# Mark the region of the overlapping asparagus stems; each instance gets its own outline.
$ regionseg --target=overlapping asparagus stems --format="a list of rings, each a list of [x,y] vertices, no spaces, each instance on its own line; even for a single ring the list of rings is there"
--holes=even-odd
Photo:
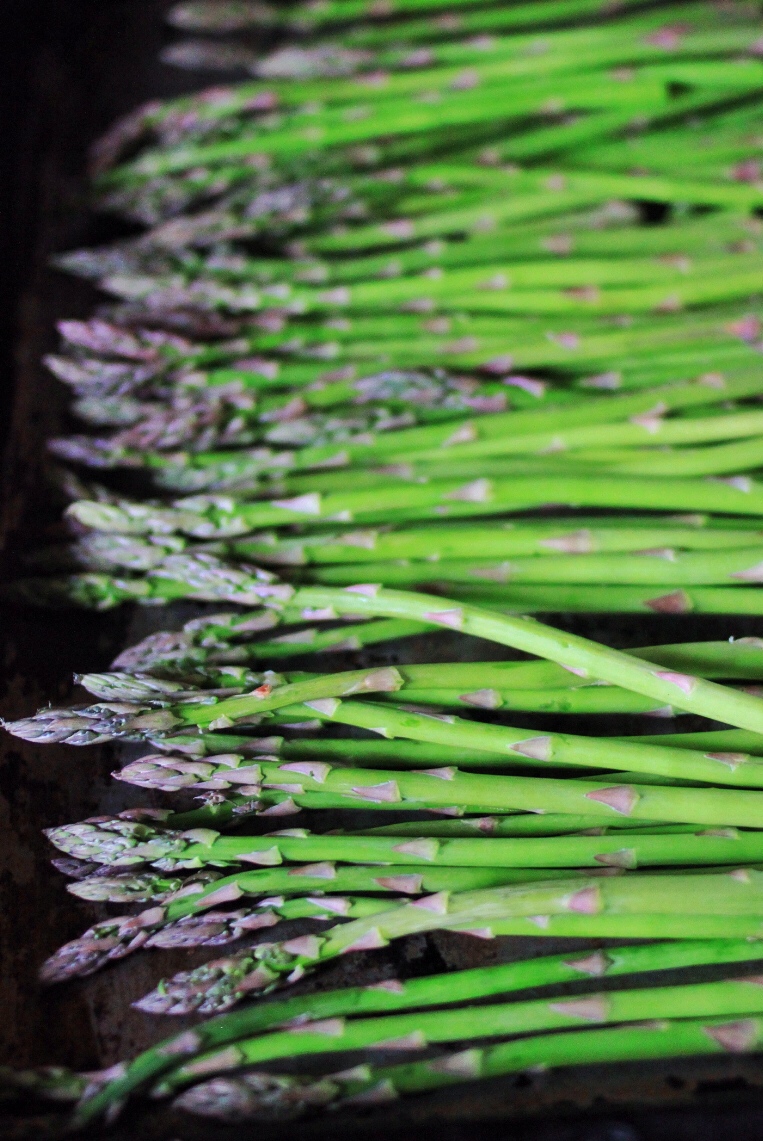
[[[309,1001],[310,1021],[380,1013],[440,1005],[445,997],[452,1004],[540,986],[591,978],[612,978],[646,970],[666,970],[701,964],[755,961],[758,953],[754,945],[742,942],[715,940],[704,943],[686,942],[644,947],[621,947],[579,956],[546,956],[527,961],[401,982],[397,980],[313,995]],[[143,1053],[130,1064],[126,1072],[83,1101],[77,1111],[77,1120],[82,1123],[95,1119],[111,1104],[163,1076],[162,1089],[173,1088],[181,1070],[193,1065],[193,1058],[282,1025],[306,1013],[305,998],[286,998],[250,1006],[239,1012],[220,1016],[200,1024],[186,1044],[180,1063],[167,1046],[173,1042],[172,1038]],[[447,997],[442,991],[447,984]]]
[[[341,589],[312,587],[294,589],[275,581],[273,576],[260,571],[247,582],[249,604],[261,601],[277,608],[286,604],[311,610],[333,608],[334,612],[412,619],[475,636],[533,654],[589,676],[618,685],[667,704],[757,732],[761,730],[763,705],[758,697],[675,671],[655,669],[653,664],[528,618],[508,616],[474,606],[453,604],[451,600],[365,585]],[[224,711],[238,717],[277,707],[279,700],[263,695],[230,699]],[[216,718],[200,712],[198,719],[185,717],[186,723],[208,724]],[[392,672],[386,675],[391,688],[398,688]]]
[[[739,1054],[757,1050],[763,1040],[763,1022],[754,1016],[723,1021],[705,1018],[641,1023],[613,1029],[591,1029],[531,1036],[520,1041],[445,1054],[432,1061],[416,1062],[390,1067],[367,1065],[322,1079],[255,1073],[238,1078],[218,1078],[193,1087],[175,1101],[178,1107],[193,1113],[235,1121],[274,1116],[297,1116],[333,1104],[362,1107],[380,1105],[404,1094],[434,1090],[461,1082],[557,1066],[653,1060],[708,1054]]]
[[[138,1005],[156,1013],[214,1012],[344,953],[423,931],[681,939],[676,942],[251,1007],[146,1053],[98,1094],[88,1090],[75,1122],[81,1125],[162,1074],[164,1093],[203,1075],[303,1052],[536,1032],[536,1038],[377,1073],[372,1068],[325,1080],[224,1076],[183,1096],[183,1107],[224,1116],[358,1099],[361,1103],[533,1063],[753,1048],[759,1039],[757,979],[343,1022],[343,1015],[408,1009],[597,974],[753,959],[760,930],[760,697],[710,680],[759,681],[757,644],[674,646],[624,654],[544,625],[469,604],[480,597],[501,607],[760,611],[759,456],[758,319],[738,304],[757,284],[759,253],[745,212],[760,204],[744,134],[755,124],[759,61],[726,62],[756,48],[757,30],[741,22],[719,29],[715,13],[699,3],[552,34],[544,57],[527,54],[532,35],[467,41],[415,18],[348,30],[335,50],[319,45],[262,61],[261,75],[302,67],[387,68],[376,77],[274,80],[141,111],[113,131],[98,153],[102,201],[154,227],[114,252],[78,253],[67,262],[121,300],[107,321],[64,325],[66,352],[50,364],[78,395],[78,415],[113,432],[57,442],[58,454],[99,467],[142,466],[168,491],[234,490],[238,496],[146,505],[109,497],[75,503],[70,516],[92,530],[61,555],[93,573],[29,583],[27,593],[105,607],[123,601],[228,600],[256,611],[207,619],[127,650],[111,673],[81,677],[100,704],[42,714],[10,727],[30,740],[149,740],[161,753],[129,764],[118,776],[148,788],[199,790],[209,802],[192,814],[125,814],[51,830],[81,898],[151,904],[142,914],[100,922],[45,964],[47,982],[85,974],[144,946],[221,946],[289,919],[338,920],[320,933],[251,946],[164,983]],[[321,649],[348,650],[443,627],[482,637],[547,660],[388,668],[322,675],[257,673],[248,665]],[[732,728],[620,741],[526,730],[402,708],[402,702],[489,710],[696,712]],[[264,836],[220,835],[245,819],[321,807],[371,807],[456,815],[327,836],[292,828]],[[655,518],[441,525],[442,517],[505,516],[551,502],[575,508],[713,512],[731,523]],[[588,0],[459,12],[464,26],[481,33],[588,16]],[[383,740],[248,738],[239,728],[300,722],[370,728]],[[716,208],[645,232],[614,198]],[[716,131],[713,149],[689,166],[677,115],[704,113]],[[637,113],[650,121],[637,147],[652,173],[629,174],[619,137]],[[692,1022],[547,1035],[549,1027],[690,1015]],[[357,4],[338,0],[311,21],[314,28],[364,16]],[[279,258],[254,258],[234,244],[261,233]],[[574,384],[548,384],[513,370],[556,368]],[[353,165],[406,164],[399,178],[352,171]],[[443,582],[446,598],[384,588]],[[441,40],[423,54],[396,47],[400,37]],[[287,568],[290,584],[246,564],[249,558]],[[177,22],[205,21],[203,6],[184,5]],[[536,170],[490,168],[512,159],[540,161]],[[405,15],[435,10],[430,0],[406,0]],[[307,1013],[323,1019],[304,1028],[281,1024]],[[328,357],[357,370],[326,377]],[[594,395],[620,386],[644,388],[626,396]],[[468,771],[512,765],[511,776]],[[608,320],[628,310],[632,329]],[[294,632],[251,640],[280,625]]]
[[[393,688],[408,702],[484,709],[513,708],[552,712],[650,712],[669,717],[672,709],[617,687],[591,683],[555,665],[536,661],[532,663],[515,662],[423,665],[398,668]],[[117,663],[128,667],[125,672],[80,675],[78,681],[93,695],[104,700],[176,702],[249,693],[266,683],[271,687],[311,680],[307,674],[259,674],[241,666],[214,663],[237,655],[230,643],[211,647],[188,645],[196,631],[189,631],[191,637],[185,645],[182,633],[175,640],[165,639],[165,656],[162,660],[162,639],[148,638],[147,643],[128,650]],[[730,643],[709,643],[672,647],[654,647],[653,659],[674,669],[688,670],[706,677],[760,679],[763,671],[755,639]],[[296,654],[316,649],[309,637],[285,643],[284,649]],[[358,644],[374,644],[382,635],[372,627],[367,641],[361,626]],[[250,648],[241,643],[239,657],[249,656]],[[342,648],[354,648],[345,638]],[[635,655],[649,657],[650,649]],[[397,637],[399,630],[393,627],[390,633]],[[343,682],[337,677],[336,684],[341,688]]]
[[[286,710],[301,703],[318,717],[373,730],[378,733],[485,751],[485,763],[491,764],[490,754],[517,761],[612,768],[617,765],[647,773],[718,783],[756,785],[755,766],[745,754],[707,754],[622,742],[615,747],[610,741],[559,734],[542,734],[450,718],[442,720],[408,710],[388,709],[338,699],[360,693],[405,693],[406,677],[392,668],[315,676],[283,685],[279,675],[252,675],[245,671],[242,680],[256,686],[251,693],[228,698],[226,686],[240,670],[229,667],[211,674],[218,687],[199,691],[192,682],[167,681],[144,674],[87,675],[83,680],[101,698],[133,703],[111,710],[107,704],[66,711],[44,710],[35,717],[8,725],[16,735],[37,740],[68,740],[77,745],[120,738],[141,739],[176,733],[184,726],[223,729],[280,708]],[[568,637],[562,647],[560,633],[523,618],[501,632],[496,622],[489,630],[495,640],[509,639],[524,649],[554,641],[558,662],[590,676],[606,673],[609,681],[624,681],[635,690],[635,683],[664,709],[666,695],[678,709],[708,712],[711,707],[698,705],[696,690],[718,710],[718,719],[757,731],[758,696],[672,670],[650,669],[641,659]],[[488,684],[513,671],[532,677],[533,668],[521,664],[407,668],[408,680],[425,696],[428,679],[449,678],[467,688],[465,704],[489,709],[501,704],[501,691]],[[474,611],[476,625],[488,618]],[[247,775],[237,778],[251,784]]]
[[[676,916],[708,914],[752,919],[747,934],[754,931],[760,873],[751,868],[729,873],[644,875],[635,873],[619,877],[590,880],[569,878],[548,883],[536,882],[479,891],[456,893],[440,892],[363,919],[328,928],[320,935],[285,943],[259,944],[246,960],[216,967],[211,980],[203,969],[186,973],[176,981],[181,990],[191,988],[197,996],[208,985],[204,1000],[208,1010],[235,1002],[244,989],[250,992],[283,982],[285,975],[294,982],[321,963],[351,951],[376,949],[403,935],[438,929],[472,930],[492,938],[491,923],[531,917],[542,934],[548,917],[575,914],[589,916],[638,916],[647,937],[660,935],[643,919],[648,914]],[[158,1011],[173,1007],[175,998],[167,998],[167,988],[163,985],[144,1000],[148,1008]]]
[[[196,872],[178,888],[176,879],[151,871],[86,878],[74,885],[73,893],[90,901],[128,902],[150,902],[154,905],[138,914],[111,918],[94,925],[78,938],[62,946],[43,965],[40,978],[49,985],[90,974],[141,949],[224,945],[290,918],[331,919],[372,915],[392,908],[402,899],[431,891],[459,891],[537,881],[564,880],[588,874],[584,871],[562,869],[462,868],[426,868],[416,865],[396,865],[387,876],[385,867],[348,866],[338,868],[328,862],[284,868],[268,868],[236,873],[214,880]],[[214,909],[247,898],[261,901],[233,911],[218,911]],[[701,922],[698,934],[719,937],[717,927],[704,928]],[[759,925],[746,923],[741,937],[758,933]],[[199,1003],[205,1000],[200,990]]]

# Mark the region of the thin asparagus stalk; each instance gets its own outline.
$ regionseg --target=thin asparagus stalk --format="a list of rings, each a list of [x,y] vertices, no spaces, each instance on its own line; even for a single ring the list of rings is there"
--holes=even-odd
[[[667,970],[702,964],[744,962],[756,960],[760,951],[747,941],[721,940],[694,942],[687,940],[678,943],[615,948],[578,957],[566,955],[545,956],[513,963],[451,972],[447,974],[315,993],[308,998],[310,1020],[317,1020],[455,1003],[536,987],[596,977],[612,978],[648,970]],[[195,1042],[183,1051],[183,1065],[190,1062],[189,1054],[196,1056],[278,1026],[305,1013],[305,998],[285,998],[255,1004],[235,1012],[204,1021],[195,1027]],[[174,1036],[137,1056],[124,1073],[85,1099],[77,1106],[76,1123],[81,1126],[101,1116],[109,1107],[163,1074],[178,1072],[177,1055],[166,1047],[176,1042]]]
[[[435,767],[443,761],[458,762],[466,768],[485,762],[485,750],[452,746],[398,738],[375,740],[348,738],[294,738],[288,741],[281,737],[258,738],[221,733],[194,735],[148,738],[152,747],[165,755],[173,753],[198,759],[218,755],[223,748],[228,755],[236,753],[245,758],[259,759],[264,755],[292,760],[308,759],[350,761],[356,766],[377,766],[381,763],[390,767]],[[723,730],[716,732],[647,735],[621,738],[627,742],[661,744],[664,738],[668,745],[683,748],[694,748],[693,741],[700,748],[760,754],[763,744],[760,735],[742,730]],[[319,728],[321,723],[317,721],[314,728]]]
[[[249,638],[263,628],[260,613],[210,615],[185,623],[182,630],[151,635],[121,653],[112,664],[112,668],[127,673],[146,673],[161,676],[183,676],[214,665],[244,663],[250,655],[259,653]],[[634,657],[645,658],[678,671],[690,671],[708,678],[763,680],[763,639],[744,637],[723,642],[702,642],[635,648],[628,651]],[[491,680],[514,689],[577,688],[593,684],[589,680],[569,673],[564,667],[548,661],[507,661],[472,664],[496,672]],[[371,638],[386,632],[389,637],[399,637],[402,631],[413,633],[433,629],[433,624],[419,623],[417,631],[405,626],[403,620],[381,620],[340,627],[332,633],[357,636],[363,645],[371,644]],[[310,631],[285,635],[283,645],[304,646],[303,653],[316,643]],[[458,668],[454,663],[449,667],[452,685],[467,684],[472,677],[470,663],[465,674],[451,672]],[[399,672],[415,668],[398,666]],[[295,621],[303,615],[296,612],[292,617]],[[408,680],[417,674],[403,673]]]
[[[723,551],[679,552],[670,547],[616,554],[561,555],[552,559],[529,556],[494,562],[465,559],[441,560],[434,567],[424,562],[401,565],[397,560],[364,564],[363,569],[370,579],[391,586],[405,587],[428,583],[472,583],[475,579],[493,582],[588,584],[649,585],[691,587],[695,585],[754,584],[763,580],[763,548],[727,549]],[[350,585],[357,579],[358,567],[354,564],[315,568],[303,574],[310,581],[332,585]]]
[[[189,1112],[236,1122],[273,1116],[275,1100],[279,1117],[300,1115],[326,1105],[371,1106],[397,1099],[401,1094],[422,1092],[482,1078],[560,1066],[648,1060],[711,1054],[745,1053],[757,1050],[763,1034],[763,1021],[753,1016],[726,1021],[703,1018],[632,1025],[622,1028],[590,1029],[538,1035],[516,1042],[447,1054],[432,1061],[411,1063],[387,1068],[365,1067],[361,1070],[320,1079],[257,1074],[240,1078],[217,1078],[194,1087],[175,1100],[177,1107]]]
[[[416,821],[385,825],[360,830],[364,835],[458,837],[491,836],[554,835],[582,832],[605,835],[614,827],[621,834],[677,834],[695,832],[695,826],[672,824],[666,825],[650,824],[635,826],[617,822],[604,827],[598,822],[592,824],[590,818],[575,818],[566,814],[556,816],[549,814],[542,816],[528,813],[511,815],[504,817],[473,817],[457,819]]]
[[[721,730],[693,733],[659,734],[654,737],[647,734],[643,739],[644,743],[664,743],[671,746],[679,747],[715,749],[737,749],[759,754],[763,746],[763,742],[759,735],[742,730]],[[639,735],[638,740],[643,740]]]
[[[440,893],[340,927],[329,928],[308,944],[301,942],[293,949],[287,944],[260,945],[253,951],[256,964],[244,978],[241,971],[230,979],[228,991],[218,974],[205,1000],[211,1012],[213,1002],[224,1006],[244,985],[249,991],[270,986],[286,974],[295,980],[320,963],[351,951],[376,949],[403,935],[437,929],[489,927],[492,921],[533,916],[538,917],[576,913],[588,916],[665,914],[669,916],[705,914],[753,917],[759,907],[758,872],[746,870],[718,875],[632,875],[588,881],[571,879],[550,885],[539,883],[456,894]],[[157,1012],[172,1005],[161,988],[141,1001]],[[181,982],[184,987],[198,986],[203,991],[202,974],[188,971]]]
[[[568,584],[562,586],[530,584],[501,586],[471,585],[464,587],[448,584],[448,593],[457,598],[461,597],[469,602],[502,608],[514,613],[557,613],[564,612],[685,614],[690,613],[757,615],[763,613],[763,595],[758,590],[748,587],[702,587],[682,588],[653,586],[648,588],[602,584],[591,586]]]
[[[591,711],[655,712],[666,715],[665,706],[620,689],[569,677],[569,672],[551,663],[533,662],[442,663],[399,667],[395,690],[414,703],[468,705],[491,709],[503,706],[576,712]],[[170,659],[164,664],[154,661],[149,672],[142,671],[140,658],[143,647],[137,645],[120,656],[131,664],[128,672],[77,675],[76,680],[93,695],[104,700],[176,702],[256,692],[264,698],[286,682],[292,685],[318,680],[314,675],[259,673],[237,665],[205,663],[183,664]],[[662,664],[689,669],[704,677],[761,677],[760,649],[741,643],[709,643],[677,647],[658,647],[653,657]],[[363,682],[364,687],[391,684],[393,679],[378,678],[375,673]],[[336,685],[357,683],[358,678],[336,674]],[[282,694],[286,705],[294,699],[288,690]],[[744,669],[745,660],[752,662],[751,668]],[[269,694],[260,691],[263,686],[269,687]],[[643,651],[635,656],[649,656]]]
[[[113,668],[130,672],[192,671],[196,668],[218,663],[235,664],[267,658],[272,647],[273,656],[307,652],[311,649],[356,649],[382,641],[425,632],[433,628],[432,624],[393,619],[345,623],[324,631],[304,626],[305,622],[327,622],[331,620],[325,612],[290,611],[287,607],[280,615],[273,612],[254,612],[214,614],[189,621],[177,632],[162,631],[123,651],[113,662]],[[302,628],[275,639],[261,642],[251,641],[252,635],[264,632],[279,625],[296,625]],[[743,675],[757,678],[757,672]]]
[[[340,897],[334,896],[335,904],[325,902],[325,887],[317,887],[315,881],[328,878],[331,866],[329,863],[281,870],[280,876],[273,871],[259,879],[240,872],[221,878],[219,873],[196,873],[175,892],[166,890],[170,880],[154,871],[121,872],[91,875],[67,886],[70,893],[90,902],[127,903],[173,903],[182,897],[198,894],[209,883],[214,883],[233,899],[249,896],[267,896],[261,906],[271,906],[267,901],[294,893],[312,890],[319,907],[334,906],[337,915],[343,906]],[[349,866],[337,868],[331,890],[415,895],[426,890],[430,880],[461,889],[586,874],[584,869],[479,869],[465,868],[424,870],[411,866],[404,874],[397,868],[394,876],[373,878],[369,868]],[[208,906],[205,896],[193,901],[193,910],[181,916],[185,929],[186,921],[196,920],[217,899],[216,895]],[[272,890],[279,890],[280,896],[267,895]],[[231,902],[221,896],[218,902]],[[596,869],[587,874],[597,875]]]

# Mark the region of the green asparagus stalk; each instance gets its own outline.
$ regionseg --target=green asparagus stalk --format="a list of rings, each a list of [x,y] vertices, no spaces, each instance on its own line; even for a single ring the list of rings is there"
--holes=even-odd
[[[48,835],[57,846],[79,857],[86,846],[93,862],[119,866],[128,860],[136,867],[141,863],[141,850],[146,850],[143,860],[171,871],[173,866],[212,865],[222,867],[243,862],[272,866],[288,861],[372,864],[440,865],[458,867],[512,867],[516,868],[605,866],[632,868],[645,866],[746,864],[763,861],[763,837],[757,833],[740,833],[733,829],[711,830],[711,834],[580,836],[518,839],[489,836],[446,838],[422,837],[400,841],[397,837],[365,834],[320,836],[314,834],[253,837],[217,837],[202,843],[158,829],[142,845],[116,857],[109,843],[106,853],[92,833],[77,837],[72,847],[72,830],[54,830]]]
[[[400,5],[392,12],[375,9],[372,5],[354,0],[339,0],[318,11],[305,4],[292,4],[277,12],[264,5],[239,3],[212,3],[196,0],[173,5],[167,17],[170,24],[183,30],[215,34],[267,27],[283,21],[289,30],[312,31],[361,20],[372,25],[393,15],[398,19],[448,8],[441,0],[417,0]],[[593,5],[582,0],[564,0],[560,2],[512,6],[504,16],[508,27],[541,26],[567,20],[583,21],[590,15],[600,20],[601,14]],[[601,36],[606,28],[592,28],[593,37]],[[471,3],[460,5],[468,11]],[[640,16],[639,24],[649,18]],[[634,3],[628,6],[638,9],[639,5]]]
[[[299,713],[298,701],[327,719],[383,733],[453,745],[463,742],[468,749],[485,751],[483,764],[530,763],[611,769],[618,764],[638,772],[715,783],[756,787],[763,779],[756,771],[756,761],[747,754],[709,754],[636,743],[555,733],[540,735],[519,729],[447,718],[443,720],[409,709],[384,710],[361,702],[342,703],[335,695],[399,692],[406,696],[405,677],[398,670],[387,668],[316,676],[284,686],[274,674],[250,693],[235,697],[217,696],[231,691],[187,689],[183,682],[165,681],[147,675],[119,674],[86,675],[81,682],[105,703],[73,710],[42,710],[36,717],[8,724],[9,731],[26,739],[80,743],[146,737],[146,731],[179,731],[183,726],[222,729],[249,722],[253,714],[258,723],[264,712],[292,706]],[[240,782],[247,790],[260,784],[262,774],[255,764],[241,766],[242,756],[218,763],[153,758],[123,772],[123,778],[166,787],[178,779],[183,786],[190,775],[202,774],[191,784],[217,788],[222,774],[223,787]],[[463,674],[463,686],[476,686],[455,700],[479,708],[495,709],[502,702],[502,693],[483,684],[499,677],[502,670],[436,667],[407,667],[408,678],[420,686],[429,677],[458,680]],[[519,703],[533,704],[520,690]],[[108,702],[120,703],[113,710]]]
[[[569,506],[672,511],[692,511],[704,507],[720,513],[759,516],[763,511],[761,486],[745,476],[740,481],[676,479],[668,482],[657,478],[575,475],[567,477],[537,475],[506,480],[480,479],[465,483],[456,479],[409,485],[392,484],[370,490],[322,495],[317,492],[288,499],[250,503],[199,497],[168,508],[121,501],[120,506],[82,501],[69,508],[69,516],[88,527],[109,532],[147,535],[162,529],[199,538],[227,538],[266,527],[324,520],[375,524],[398,518],[402,520],[489,515],[528,510],[554,502]],[[174,566],[193,566],[193,555],[168,557],[162,565],[166,578]],[[149,573],[158,577],[160,568],[153,568]],[[206,556],[196,555],[199,565]]]
[[[372,529],[308,533],[294,537],[273,535],[228,542],[221,553],[273,565],[298,566],[317,564],[362,564],[395,559],[425,560],[435,562],[462,557],[466,551],[471,558],[540,557],[579,554],[611,554],[649,550],[718,550],[760,546],[760,533],[753,528],[716,529],[706,525],[706,517],[697,516],[695,520],[655,521],[653,517],[592,519],[578,516],[549,522],[519,520],[512,523],[428,526],[393,529]],[[126,559],[117,565],[117,545],[123,542],[139,557],[144,553],[140,539],[105,538],[97,533],[87,538],[104,543],[97,553],[103,564],[86,568],[100,570],[110,555],[105,542],[114,542],[114,565],[130,566]],[[147,561],[153,553],[154,563],[172,552],[157,535],[151,544],[145,544]]]
[[[499,817],[472,817],[456,819],[416,821],[383,825],[359,830],[365,835],[428,837],[516,836],[529,835],[538,836],[580,833],[607,835],[613,827],[621,834],[670,834],[674,836],[695,831],[695,826],[674,824],[660,825],[652,823],[635,826],[618,822],[604,826],[585,817],[575,818],[567,814],[538,816],[530,813],[517,813]]]
[[[684,614],[689,613],[757,615],[763,612],[763,597],[758,590],[748,587],[693,587],[689,589],[657,586],[645,588],[599,584],[592,586],[568,584],[558,586],[533,584],[500,586],[484,585],[471,585],[463,587],[448,584],[448,594],[466,601],[505,609],[514,613],[556,613],[567,612]]]
[[[496,776],[468,773],[447,767],[431,770],[412,771],[335,768],[320,762],[294,762],[282,766],[268,761],[249,767],[253,776],[257,770],[265,787],[297,797],[314,791],[354,798],[357,807],[395,804],[401,809],[460,809],[480,814],[508,809],[601,817],[603,824],[614,815],[636,820],[689,823],[712,826],[761,827],[760,793],[719,787],[706,788],[521,776]],[[130,776],[154,787],[176,787],[188,782],[188,770],[195,762],[159,759],[146,762]],[[73,831],[54,829],[48,833],[56,845],[80,844],[77,824]],[[88,824],[83,826],[82,852],[93,840],[96,852],[101,851],[97,830]],[[215,863],[205,837],[191,857]],[[223,780],[230,779],[230,768],[204,765],[205,772],[223,771]],[[714,763],[728,767],[736,762],[737,754],[725,755]],[[174,831],[168,842],[171,849],[177,840],[181,851],[188,846]],[[146,850],[151,859],[162,859],[164,851],[150,847]],[[242,786],[251,797],[255,795],[256,784]],[[89,859],[78,850],[67,853]],[[537,734],[524,740],[538,742]],[[644,745],[645,751],[658,748]],[[405,713],[402,717],[422,716]]]
[[[648,228],[637,225],[638,217],[626,203],[615,203],[604,209],[570,214],[553,220],[497,231],[488,237],[476,235],[458,242],[445,240],[398,252],[395,256],[377,255],[333,261],[286,259],[221,258],[185,255],[152,248],[145,237],[118,246],[76,251],[55,259],[58,267],[103,285],[116,274],[154,280],[167,273],[188,283],[200,279],[223,286],[262,285],[277,283],[344,285],[360,281],[389,280],[423,272],[493,265],[505,260],[532,264],[553,254],[557,261],[574,253],[579,258],[671,256],[684,266],[692,257],[717,255],[726,248],[747,252],[760,248],[751,222],[745,215],[730,213],[671,219],[670,225]],[[92,384],[81,372],[81,363],[68,358],[52,357],[46,360],[66,383]],[[216,383],[215,372],[206,376],[207,383]],[[430,273],[424,280],[438,280]]]
[[[725,1021],[703,1018],[631,1025],[621,1028],[573,1030],[563,1034],[541,1034],[516,1042],[447,1054],[432,1061],[410,1063],[387,1068],[369,1067],[323,1079],[256,1074],[239,1078],[217,1078],[194,1087],[176,1099],[176,1105],[187,1112],[233,1121],[271,1117],[275,1100],[279,1117],[299,1115],[333,1103],[364,1107],[394,1100],[401,1095],[450,1086],[464,1081],[557,1066],[652,1060],[678,1057],[752,1052],[758,1048],[763,1030],[760,1018],[750,1017]]]
[[[744,548],[712,552],[678,552],[671,548],[654,548],[620,554],[596,555],[564,555],[551,559],[541,559],[531,556],[491,562],[467,559],[441,560],[433,567],[426,563],[401,564],[397,560],[364,564],[363,569],[370,579],[391,586],[405,587],[428,583],[472,583],[475,579],[494,582],[586,584],[649,585],[691,587],[695,585],[736,584],[755,584],[763,579],[763,548]],[[358,568],[355,564],[316,568],[303,575],[311,581],[333,585],[350,585],[357,579]]]
[[[619,688],[588,682],[551,663],[476,662],[405,666],[398,669],[397,689],[410,703],[469,705],[489,709],[507,707],[572,712],[655,712],[667,716],[665,707]],[[77,675],[76,680],[94,696],[107,701],[157,701],[170,704],[254,692],[265,698],[264,685],[271,692],[285,683],[302,684],[319,678],[303,673],[278,675],[269,670],[262,674],[237,665],[181,664],[171,658],[165,663],[153,661],[149,673],[141,670],[140,654],[152,654],[152,645],[133,647],[120,656],[131,665],[128,672]],[[760,677],[759,649],[742,641],[733,643],[708,643],[678,647],[657,647],[654,658],[675,668],[689,668],[700,676],[728,677],[729,673],[750,678]],[[336,684],[354,683],[357,679],[337,674]],[[385,682],[374,675],[363,686]],[[293,700],[289,691],[283,692],[286,705]],[[755,664],[745,670],[745,660]]]

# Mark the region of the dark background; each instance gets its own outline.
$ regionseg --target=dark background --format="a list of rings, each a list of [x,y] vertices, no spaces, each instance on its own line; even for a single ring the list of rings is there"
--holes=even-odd
[[[0,442],[3,454],[0,527],[7,573],[13,573],[24,545],[55,521],[60,508],[41,475],[45,438],[66,428],[65,394],[39,365],[41,355],[55,346],[55,319],[89,314],[97,297],[88,288],[47,270],[51,252],[109,238],[119,231],[114,224],[88,214],[84,172],[86,146],[112,119],[147,98],[176,93],[219,78],[178,72],[157,63],[157,51],[169,38],[161,19],[168,0],[0,0]],[[200,1120],[179,1118],[165,1109],[129,1115],[108,1137],[160,1141],[319,1139],[397,1137],[401,1141],[435,1135],[443,1141],[712,1141],[763,1136],[763,1066],[760,1059],[716,1058],[696,1062],[568,1071],[545,1079],[490,1082],[376,1111],[371,1117],[324,1118],[303,1126],[210,1127]],[[111,757],[107,750],[38,748],[1,735],[0,750],[0,1063],[27,1065],[55,1062],[88,1069],[134,1051],[141,1035],[134,1016],[122,1019],[130,998],[147,989],[137,961],[88,983],[41,995],[34,978],[44,956],[93,921],[93,909],[71,900],[50,868],[41,827],[109,809]],[[125,640],[128,615],[50,614],[1,606],[0,611],[0,708],[7,719],[24,715],[45,702],[67,700],[75,668],[103,668]],[[37,1137],[42,1123],[30,1119],[19,1126],[0,1119],[0,1136]]]

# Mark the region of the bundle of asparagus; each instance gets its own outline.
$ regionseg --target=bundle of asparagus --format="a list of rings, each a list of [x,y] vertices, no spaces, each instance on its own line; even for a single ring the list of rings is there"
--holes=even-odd
[[[142,949],[226,947],[226,956],[166,979],[136,1004],[148,1014],[218,1014],[114,1070],[85,1076],[60,1070],[1,1075],[3,1096],[79,1100],[74,1126],[116,1112],[130,1094],[176,1095],[180,1109],[233,1120],[381,1102],[405,1093],[543,1066],[754,1049],[760,1044],[760,979],[735,965],[759,960],[763,810],[763,644],[740,625],[731,641],[676,642],[623,652],[523,615],[546,611],[763,613],[760,324],[759,17],[745,6],[681,2],[654,10],[633,1],[605,13],[589,0],[547,0],[531,5],[401,0],[393,7],[345,0],[280,8],[219,1],[176,5],[174,26],[201,34],[268,28],[295,37],[261,59],[245,43],[177,44],[170,57],[247,64],[254,81],[142,108],[115,126],[93,152],[98,202],[145,227],[140,236],[58,258],[59,267],[93,280],[111,299],[92,320],[61,322],[62,350],[47,361],[90,431],[51,442],[56,457],[105,474],[106,487],[71,478],[70,541],[41,549],[30,560],[40,574],[13,587],[34,604],[226,603],[124,650],[108,672],[77,675],[92,703],[42,711],[5,727],[32,742],[140,742],[148,751],[113,774],[121,781],[186,801],[58,825],[47,832],[74,896],[133,910],[97,922],[42,965],[46,984],[88,975]],[[433,930],[472,935],[666,940],[403,981],[384,976],[366,986],[230,1006],[308,976],[325,962]],[[364,1064],[325,1078],[251,1070],[292,1057],[351,1050],[411,1049],[521,1036],[400,1066]],[[583,736],[558,723],[561,714],[697,715],[715,722],[699,731],[612,737],[596,725]],[[517,660],[395,661],[394,639],[475,636]],[[627,975],[715,966],[709,981],[628,987]],[[574,980],[575,995],[462,1005]],[[357,659],[335,672],[312,653],[372,651],[382,660]],[[307,828],[277,828],[269,818],[302,814]],[[131,498],[109,473],[118,468],[136,479]]]

